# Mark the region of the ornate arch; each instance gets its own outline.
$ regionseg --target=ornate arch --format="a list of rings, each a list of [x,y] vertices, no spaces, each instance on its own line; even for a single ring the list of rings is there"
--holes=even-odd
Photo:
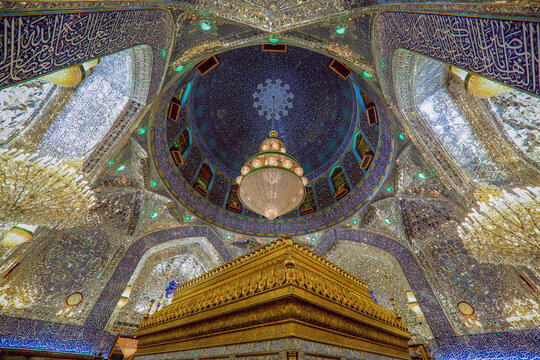
[[[395,257],[399,263],[408,281],[420,304],[426,319],[433,333],[436,338],[447,336],[454,333],[449,321],[426,280],[421,269],[413,255],[402,245],[394,240],[381,235],[360,230],[337,229],[327,233],[314,250],[321,255],[324,255],[337,240],[346,240],[359,242],[375,246],[387,251]]]
[[[530,330],[501,332],[460,336],[456,336],[442,308],[425,278],[422,271],[415,258],[407,248],[392,239],[376,234],[360,230],[341,229],[328,232],[315,249],[315,251],[323,256],[337,240],[355,241],[378,247],[392,254],[398,261],[420,305],[435,338],[436,343],[430,345],[435,356],[446,359],[471,359],[480,357],[485,358],[511,358],[519,356],[525,359],[534,358],[540,349],[539,333],[538,329]]]
[[[181,238],[204,237],[215,249],[224,263],[232,260],[231,254],[213,231],[207,227],[201,226],[189,226],[168,229],[154,232],[139,239],[130,246],[99,297],[83,326],[75,326],[29,319],[0,316],[0,328],[4,330],[0,342],[0,347],[30,349],[97,355],[103,348],[105,355],[109,352],[115,337],[103,331],[105,326],[115,307],[116,303],[142,256],[152,247],[172,240]]]

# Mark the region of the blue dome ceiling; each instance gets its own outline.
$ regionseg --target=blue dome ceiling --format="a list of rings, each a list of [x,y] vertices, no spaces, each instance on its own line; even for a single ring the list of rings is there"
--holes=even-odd
[[[344,80],[329,68],[330,58],[305,49],[289,46],[287,53],[261,52],[261,46],[252,46],[219,54],[220,65],[204,76],[196,77],[189,104],[190,121],[193,133],[206,156],[217,169],[234,178],[239,175],[241,167],[248,157],[258,152],[259,145],[268,134],[274,124],[290,155],[296,157],[305,171],[306,176],[311,179],[323,173],[339,159],[351,141],[355,126],[353,113],[355,97],[351,80]]]

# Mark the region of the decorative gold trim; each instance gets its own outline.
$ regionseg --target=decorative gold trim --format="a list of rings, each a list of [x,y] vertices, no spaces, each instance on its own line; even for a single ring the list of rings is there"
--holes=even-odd
[[[137,336],[139,340],[139,355],[177,351],[291,337],[362,350],[399,358],[408,358],[408,341],[410,337],[403,322],[397,319],[395,314],[374,303],[369,294],[366,284],[290,238],[285,238],[273,242],[178,287],[173,303],[141,323]]]

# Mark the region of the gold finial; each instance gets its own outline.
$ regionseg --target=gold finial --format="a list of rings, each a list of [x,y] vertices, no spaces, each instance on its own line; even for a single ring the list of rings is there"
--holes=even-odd
[[[150,312],[155,302],[156,301],[152,299],[150,302],[150,305],[148,309],[147,314],[142,318],[145,320],[149,319],[150,315]]]
[[[269,136],[272,137],[278,137],[278,132],[274,130],[272,130],[271,132],[270,130]]]
[[[402,318],[397,309],[394,298],[391,298],[390,300],[394,309],[394,314],[395,312],[396,318],[399,322],[400,320],[401,322]]]

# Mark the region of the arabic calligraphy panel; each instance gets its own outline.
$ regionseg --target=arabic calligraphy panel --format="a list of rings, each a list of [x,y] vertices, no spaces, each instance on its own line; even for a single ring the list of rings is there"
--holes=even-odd
[[[161,79],[166,63],[166,53],[173,29],[171,16],[165,11],[158,9],[141,9],[139,10],[125,10],[52,14],[9,16],[0,17],[0,70],[0,88],[10,86],[64,68],[142,44],[152,45],[154,63],[148,100],[152,98],[159,89]]]
[[[379,17],[375,30],[382,45],[387,41],[386,50],[380,49],[380,53],[402,47],[448,63],[536,95],[540,95],[540,50],[538,46],[540,42],[540,22],[520,19],[503,19],[450,15],[391,12],[385,12]]]

